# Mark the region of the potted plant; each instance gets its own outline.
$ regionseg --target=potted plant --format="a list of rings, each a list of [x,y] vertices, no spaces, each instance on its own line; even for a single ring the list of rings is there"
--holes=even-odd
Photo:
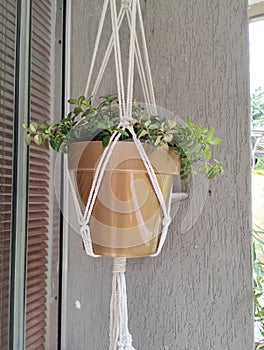
[[[106,168],[102,184],[92,214],[90,225],[94,252],[101,255],[130,257],[150,255],[156,251],[159,240],[161,221],[161,211],[143,162],[138,153],[129,131],[119,127],[119,111],[117,98],[114,94],[100,97],[100,103],[95,107],[91,97],[87,99],[83,96],[68,101],[73,107],[72,111],[60,121],[50,124],[47,119],[22,125],[26,131],[26,144],[33,142],[39,145],[51,146],[54,150],[68,153],[68,164],[71,171],[75,172],[79,195],[85,207],[92,183],[94,171],[104,148],[108,146],[111,137],[117,130],[121,135]],[[183,180],[196,173],[196,165],[199,164],[199,171],[210,179],[219,174],[223,174],[222,163],[216,160],[211,161],[211,147],[220,144],[222,140],[214,136],[214,128],[208,129],[192,122],[191,118],[187,116],[186,125],[180,124],[176,117],[168,119],[157,115],[150,115],[142,105],[134,102],[132,110],[132,119],[130,123],[148,155],[155,172],[166,203],[168,204],[174,175],[179,175]]]

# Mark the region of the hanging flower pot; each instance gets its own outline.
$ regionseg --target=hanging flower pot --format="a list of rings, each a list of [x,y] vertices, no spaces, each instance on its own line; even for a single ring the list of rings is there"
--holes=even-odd
[[[29,144],[33,138],[35,143],[50,144],[55,150],[66,152],[72,189],[79,214],[80,228],[86,251],[92,250],[92,254],[116,257],[135,257],[155,255],[164,243],[170,218],[170,204],[173,176],[178,175],[184,179],[195,172],[194,165],[199,161],[202,165],[200,169],[209,179],[222,172],[222,163],[215,160],[210,162],[211,154],[210,147],[221,143],[221,139],[214,137],[214,129],[208,129],[193,123],[188,116],[185,126],[181,124],[176,117],[167,118],[152,113],[141,104],[133,103],[129,122],[120,122],[120,105],[115,95],[108,95],[101,98],[97,106],[93,104],[92,98],[86,99],[83,95],[77,99],[70,99],[69,103],[73,106],[73,110],[62,121],[49,125],[46,120],[24,126],[28,132],[26,138]]]
[[[116,257],[135,257],[151,255],[156,252],[161,231],[162,213],[159,202],[151,184],[146,168],[133,142],[123,142],[119,141],[116,145],[106,168],[93,210],[90,221],[91,237],[95,254]],[[84,208],[85,208],[98,162],[103,152],[102,142],[98,141],[80,142],[73,143],[69,146],[68,159],[69,169],[75,173],[78,191]],[[172,191],[173,175],[180,175],[180,158],[173,149],[165,150],[161,148],[156,151],[150,144],[145,144],[144,148],[155,171],[161,191],[167,205]]]

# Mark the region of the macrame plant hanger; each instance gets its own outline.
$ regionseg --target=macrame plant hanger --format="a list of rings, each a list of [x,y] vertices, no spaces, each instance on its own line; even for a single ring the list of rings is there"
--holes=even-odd
[[[121,0],[121,6],[118,14],[115,0],[105,0],[103,6],[97,34],[89,73],[85,92],[86,98],[90,90],[90,85],[107,11],[110,9],[112,28],[112,33],[95,83],[90,95],[96,96],[99,86],[101,82],[112,51],[114,50],[115,65],[120,118],[119,128],[129,131],[133,138],[134,143],[148,173],[152,186],[160,205],[163,214],[162,227],[159,243],[156,253],[150,256],[157,256],[160,252],[165,241],[169,225],[171,221],[170,215],[171,201],[171,195],[167,205],[166,204],[154,170],[146,153],[141,143],[138,139],[130,123],[132,119],[132,107],[134,75],[134,67],[136,62],[145,101],[150,108],[151,113],[157,113],[153,86],[144,29],[141,9],[139,0]],[[110,341],[109,350],[135,350],[132,345],[132,338],[128,328],[127,298],[125,277],[126,263],[126,258],[113,258],[113,267],[112,294],[110,308]],[[77,189],[76,180],[73,173],[69,171],[68,177],[71,187],[80,225],[80,230],[86,253],[91,256],[98,257],[99,255],[94,254],[91,238],[89,224],[92,213],[102,181],[104,172],[116,145],[121,135],[119,132],[114,132],[98,163],[95,171],[91,188],[85,209],[83,211]],[[130,34],[130,39],[127,84],[127,88],[125,93],[120,41],[119,36],[119,31],[125,17],[126,17]],[[142,49],[140,46],[137,34],[136,26],[138,20],[140,35]]]

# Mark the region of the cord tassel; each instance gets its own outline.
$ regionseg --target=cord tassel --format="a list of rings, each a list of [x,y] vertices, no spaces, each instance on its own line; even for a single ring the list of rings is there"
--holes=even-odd
[[[110,333],[109,331],[110,343],[109,350],[135,350],[132,345],[132,337],[128,329],[128,320],[127,301],[126,282],[125,278],[126,262],[126,258],[115,258],[113,261],[113,269],[112,290],[112,294],[110,306]]]

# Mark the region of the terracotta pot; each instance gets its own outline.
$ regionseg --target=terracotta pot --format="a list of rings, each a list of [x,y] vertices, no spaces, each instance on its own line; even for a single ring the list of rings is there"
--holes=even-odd
[[[91,234],[94,252],[100,255],[115,257],[137,257],[150,255],[155,253],[158,245],[161,228],[162,212],[145,167],[133,142],[118,142],[106,168],[101,186],[95,204],[90,222]],[[91,142],[77,142],[70,145],[68,157],[69,161],[69,169],[75,171],[79,194],[85,208],[93,179],[95,169],[103,149],[101,141],[93,141]],[[149,145],[145,143],[144,147],[154,168],[160,186],[166,202],[167,202],[172,189],[173,175],[179,175],[180,169],[180,157],[172,150],[155,150]]]

